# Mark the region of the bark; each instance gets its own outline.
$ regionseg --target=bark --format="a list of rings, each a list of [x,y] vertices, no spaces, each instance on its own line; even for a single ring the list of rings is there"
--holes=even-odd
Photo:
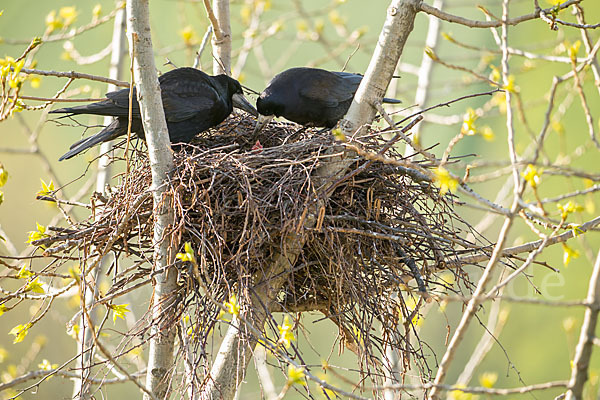
[[[173,264],[174,253],[177,243],[171,243],[168,231],[172,226],[174,217],[171,196],[167,193],[169,173],[173,168],[173,160],[160,93],[160,89],[153,55],[149,17],[149,0],[128,0],[127,5],[129,42],[134,64],[134,75],[148,150],[152,175],[152,189],[154,204],[154,269],[162,269]],[[153,298],[151,335],[146,386],[156,397],[162,399],[168,397],[170,390],[170,372],[173,367],[173,357],[175,330],[172,323],[175,310],[173,303],[175,299],[171,295],[177,288],[177,271],[172,265],[162,273],[156,275]],[[150,398],[145,394],[144,399]]]
[[[232,47],[231,36],[230,13],[229,0],[213,0],[213,6],[214,14],[218,22],[218,27],[220,31],[220,35],[214,34],[212,42],[214,59],[213,62],[213,75],[222,74],[231,75],[231,53]]]
[[[88,379],[91,373],[90,369],[94,353],[92,346],[94,342],[87,320],[83,314],[79,324],[81,328],[78,343],[79,357],[77,361],[77,367],[81,372],[81,379],[74,379],[73,399],[92,399],[91,383]],[[112,42],[111,57],[109,71],[109,79],[122,80],[122,66],[125,49],[125,30],[126,16],[124,8],[119,8],[115,15]],[[93,283],[89,285],[88,289],[85,294],[85,305],[93,325],[96,320],[96,312],[92,306],[98,290],[99,277],[110,260],[106,255],[92,275]],[[109,157],[105,155],[100,158],[98,165],[98,173],[96,183],[96,191],[103,194],[110,177]],[[112,148],[112,142],[106,142],[101,145],[99,154],[104,154]],[[104,126],[112,123],[112,117],[104,117]],[[116,86],[109,84],[106,91],[116,91]]]
[[[351,106],[343,122],[344,133],[349,135],[362,126],[372,122],[376,112],[372,105],[381,101],[392,77],[407,38],[412,30],[414,21],[420,2],[419,0],[393,0],[388,10],[388,14],[372,59]],[[233,324],[227,331],[211,370],[211,375],[202,391],[201,398],[208,400],[222,399],[227,400],[233,399],[239,385],[243,380],[246,368],[250,363],[256,340],[247,334],[248,328],[245,324]],[[267,272],[260,280],[269,283],[258,287],[252,302],[252,313],[244,316],[247,322],[261,332],[267,315],[264,308],[268,308],[273,304],[280,289],[287,278],[285,271],[292,268],[304,244],[303,234],[291,234],[282,240],[282,247],[265,268]],[[340,159],[325,164],[316,171],[315,182],[326,193],[330,185],[344,172],[348,165],[346,160]],[[315,203],[305,219],[305,228],[314,226],[318,209],[321,203]]]
[[[371,60],[347,114],[341,122],[342,132],[347,136],[351,135],[365,125],[371,123],[375,116],[376,112],[373,104],[381,101],[391,80],[403,49],[408,37],[414,26],[414,20],[421,4],[421,0],[393,0],[387,10],[387,16]]]

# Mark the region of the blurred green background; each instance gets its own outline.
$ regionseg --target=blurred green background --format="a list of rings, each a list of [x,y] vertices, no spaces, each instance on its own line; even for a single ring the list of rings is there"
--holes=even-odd
[[[266,3],[258,35],[270,29],[272,33],[262,42],[259,56],[252,52],[238,77],[243,84],[260,92],[275,73],[292,66],[312,65],[339,71],[360,43],[360,47],[346,65],[347,72],[364,72],[386,14],[387,1],[301,1],[281,0]],[[45,225],[58,213],[56,207],[34,200],[43,180],[64,187],[64,198],[74,195],[93,174],[86,168],[95,151],[58,164],[57,159],[84,132],[82,127],[61,127],[51,121],[40,123],[41,111],[24,111],[0,123],[0,160],[11,176],[3,188],[4,202],[0,207],[0,225],[19,251],[26,249],[27,232],[35,229],[36,222]],[[508,313],[506,324],[489,354],[477,370],[472,385],[479,386],[478,377],[485,372],[497,373],[496,387],[512,387],[568,378],[584,309],[505,303],[501,309]],[[13,345],[10,328],[27,320],[27,314],[38,309],[25,303],[0,318],[0,371],[3,381],[27,371],[18,368],[35,369],[43,359],[62,364],[75,352],[75,344],[64,328],[79,303],[75,295],[71,300],[59,300],[43,321],[35,326],[23,342]],[[589,277],[600,241],[596,232],[569,241],[568,246],[581,254],[565,267],[563,246],[551,246],[538,259],[560,270],[560,274],[535,264],[528,270],[529,280],[518,278],[504,293],[512,297],[557,300],[584,299]],[[191,65],[200,40],[209,23],[201,1],[152,0],[151,17],[157,66],[163,73],[172,67],[163,65],[167,58],[177,66]],[[559,163],[590,174],[595,185],[600,173],[598,150],[591,144],[582,108],[571,81],[559,86],[556,109],[559,115],[548,132],[543,158],[550,163]],[[0,56],[19,57],[27,44],[9,44],[9,39],[29,40],[44,33],[46,15],[62,7],[76,6],[77,20],[71,25],[77,27],[91,22],[94,6],[101,4],[103,16],[115,7],[113,1],[85,2],[50,0],[42,2],[1,1],[0,36]],[[511,57],[510,68],[520,92],[527,123],[536,136],[543,124],[552,77],[570,72],[572,65]],[[459,42],[494,51],[471,50],[441,38],[435,53],[446,62],[461,65],[489,76],[492,65],[500,67],[500,54],[490,30],[468,28],[443,22],[441,30]],[[343,368],[339,374],[353,378],[357,358],[349,351],[338,357],[337,328],[316,314],[302,317],[306,332],[298,334],[301,351],[316,373],[323,358]],[[546,55],[566,56],[569,45],[582,38],[578,30],[562,27],[554,33],[539,19],[509,28],[509,42],[511,47]],[[465,162],[508,161],[505,116],[496,105],[477,122],[491,127],[496,137],[491,142],[478,135],[465,138],[454,148],[452,155],[468,155]],[[420,326],[421,338],[432,348],[427,351],[429,367],[434,371],[444,351],[448,332],[452,334],[463,309],[460,303],[450,303],[443,313],[435,303]],[[472,75],[434,64],[428,106],[464,95],[489,90],[489,84],[473,79]],[[62,41],[44,44],[35,58],[38,69],[107,75],[109,57],[91,65],[78,65],[65,54]],[[71,40],[76,50],[85,57],[106,48],[112,38],[112,20]],[[491,305],[488,301],[478,315],[482,324],[473,323],[455,361],[447,382],[454,382],[483,332]],[[248,31],[249,17],[257,5],[252,1],[231,1],[234,61]],[[584,188],[589,181],[553,173],[544,173],[538,191],[541,199]],[[424,146],[441,143],[432,150],[440,157],[449,142],[460,130],[462,119],[451,125],[424,123],[421,140]],[[420,66],[429,19],[421,13],[401,59],[402,63]],[[22,394],[22,399],[70,398],[72,389],[69,380],[54,377],[41,385],[36,393]],[[21,94],[50,98],[64,85],[65,79],[42,77],[37,88],[27,81]],[[413,105],[417,79],[412,73],[403,71],[392,95],[402,99],[405,106]],[[582,223],[598,215],[598,194],[575,198],[586,209],[569,217],[569,222]],[[461,116],[470,107],[482,107],[490,98],[478,97],[432,111],[437,116]],[[600,102],[591,71],[583,73],[585,93],[598,131]],[[485,19],[471,1],[447,0],[445,10],[472,19]],[[82,89],[81,97],[100,97],[107,89],[102,83],[78,80],[69,87]],[[138,318],[147,310],[150,288],[129,294],[132,311]],[[472,186],[485,197],[493,200],[509,175]],[[510,233],[509,246],[538,239],[523,223],[518,222]],[[138,395],[138,389],[132,384],[106,386],[103,392],[107,399]],[[517,150],[521,153],[531,142],[531,134],[522,120],[515,118]],[[247,381],[242,388],[240,399],[259,398],[260,390],[252,366]],[[596,398],[600,359],[593,355],[587,398]],[[600,2],[590,0],[582,2],[589,23],[600,22]],[[534,9],[530,0],[513,0],[510,6],[510,16],[530,13]],[[39,154],[20,153],[15,149],[31,149],[28,130],[39,129]],[[472,208],[461,207],[459,213],[475,226],[486,214]],[[495,15],[501,15],[501,1],[489,0],[479,2]],[[500,222],[499,218],[483,235],[495,242]],[[211,73],[210,44],[202,56],[202,68]],[[562,391],[558,389],[536,394],[534,398],[552,398]],[[120,320],[108,330],[125,333],[128,325]],[[122,363],[135,369],[136,357],[145,360],[145,352]],[[348,389],[348,385],[329,373],[327,379]],[[273,368],[280,389],[286,377]],[[546,210],[554,217],[560,214],[551,203]],[[0,285],[13,290],[13,283],[2,278]],[[479,270],[471,267],[472,281],[477,281]],[[464,173],[464,163],[453,170],[461,177]],[[569,12],[562,12],[560,17],[574,22]],[[98,124],[102,121],[83,118],[82,123]],[[600,33],[589,31],[594,44]],[[290,391],[288,398],[302,398],[300,394]],[[526,200],[535,201],[530,191],[526,192]],[[509,398],[529,398],[533,395],[514,395]],[[311,385],[315,397],[323,396]],[[481,172],[496,171],[497,165]]]

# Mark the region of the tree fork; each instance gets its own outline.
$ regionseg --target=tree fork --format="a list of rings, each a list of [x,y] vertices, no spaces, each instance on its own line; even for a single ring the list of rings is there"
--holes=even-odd
[[[382,99],[390,82],[406,41],[413,28],[416,15],[419,10],[420,0],[392,0],[387,12],[387,16],[369,66],[347,114],[342,122],[342,128],[345,134],[351,135],[358,129],[371,122],[377,113],[373,105]],[[250,363],[256,339],[244,341],[245,334],[243,324],[238,322],[229,327],[212,367],[206,386],[202,390],[200,399],[213,400],[217,399],[228,400],[233,399],[239,385],[242,381],[247,367]],[[277,294],[287,278],[285,271],[293,266],[304,245],[304,237],[300,234],[291,234],[282,240],[282,250],[274,255],[262,279],[266,282],[254,296],[252,308],[255,312],[245,316],[246,321],[256,328],[262,331],[270,305],[274,302]],[[343,175],[349,164],[347,160],[340,158],[331,162],[326,163],[316,171],[318,185],[323,192],[327,192],[328,187],[339,177]],[[303,226],[310,228],[316,223],[317,212],[324,199],[311,206]]]

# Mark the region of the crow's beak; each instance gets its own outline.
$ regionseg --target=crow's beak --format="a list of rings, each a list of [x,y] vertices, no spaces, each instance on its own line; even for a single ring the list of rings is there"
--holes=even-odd
[[[253,136],[259,133],[274,117],[273,115],[267,116],[260,114],[259,114],[255,128],[253,132]]]
[[[257,117],[259,116],[258,112],[255,108],[243,95],[243,94],[238,93],[234,93],[232,97],[233,106],[240,109],[245,111],[254,116]]]

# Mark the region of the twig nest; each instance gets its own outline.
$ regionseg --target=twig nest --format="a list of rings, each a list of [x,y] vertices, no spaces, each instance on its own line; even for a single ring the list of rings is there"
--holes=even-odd
[[[287,252],[281,245],[290,237],[304,243],[298,257],[291,260],[284,284],[271,311],[321,311],[339,326],[349,348],[359,348],[368,354],[385,341],[398,343],[405,339],[397,327],[404,326],[408,331],[415,322],[419,303],[449,285],[438,274],[449,269],[455,279],[468,285],[468,277],[461,272],[458,256],[482,248],[463,239],[471,228],[454,212],[451,196],[442,196],[431,182],[414,180],[405,168],[376,161],[347,180],[339,181],[327,198],[323,196],[325,179],[315,179],[315,174],[323,164],[339,160],[341,146],[329,132],[303,128],[294,124],[272,123],[256,137],[251,137],[254,121],[234,116],[175,153],[175,169],[171,175],[171,201],[176,217],[171,233],[180,243],[189,242],[197,255],[196,275],[182,262],[182,297],[187,305],[194,304],[199,325],[206,336],[215,323],[220,310],[214,302],[226,302],[234,292],[243,297],[263,283],[272,254]],[[71,227],[72,248],[81,248],[94,242],[98,252],[127,252],[142,259],[152,259],[152,197],[147,195],[151,177],[146,158],[139,158],[101,212],[102,217]],[[374,133],[352,143],[368,152],[377,153],[386,141],[382,134]],[[364,164],[365,157],[353,156],[350,171]],[[402,159],[393,147],[385,155],[391,159]],[[376,321],[383,333],[380,337],[370,334]],[[65,245],[65,240],[58,239],[52,246]],[[116,282],[130,282],[123,276]]]

